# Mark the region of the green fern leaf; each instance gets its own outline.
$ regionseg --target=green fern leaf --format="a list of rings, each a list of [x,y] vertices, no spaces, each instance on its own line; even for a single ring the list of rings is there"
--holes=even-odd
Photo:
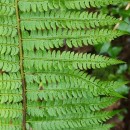
[[[107,130],[113,127],[113,125],[93,125],[93,126],[87,126],[87,130]],[[69,129],[66,129],[66,130],[86,130],[86,127],[78,127],[78,128],[73,128],[71,129],[69,128]],[[65,129],[64,130],[65,130]]]
[[[1,0],[0,3],[0,130],[45,130],[107,130],[114,126],[104,123],[113,116],[119,112],[107,111],[105,109],[123,97],[117,91],[118,88],[127,82],[107,81],[102,81],[88,74],[82,70],[102,68],[112,65],[120,64],[124,62],[106,57],[93,54],[87,54],[64,51],[61,52],[56,49],[66,45],[71,48],[78,47],[83,47],[83,45],[95,45],[104,43],[124,34],[126,33],[116,30],[114,31],[110,28],[119,21],[115,18],[111,16],[97,12],[94,13],[90,12],[86,12],[86,8],[106,6],[110,4],[117,4],[125,0],[52,0]]]
[[[42,130],[44,128],[45,130],[47,129],[51,130],[50,129],[54,130],[52,129],[70,129],[78,127],[83,127],[87,128],[87,127],[89,128],[90,123],[91,125],[98,124],[96,125],[101,124],[98,122],[104,122],[116,113],[114,112],[104,112],[106,113],[99,112],[101,113],[85,114],[81,116],[83,117],[75,118],[70,116],[69,120],[66,116],[62,117],[57,117],[53,119],[54,118],[48,119],[50,118],[46,119],[42,118],[43,121],[37,119],[41,119],[39,118],[35,118],[32,120],[28,120],[27,122],[31,124],[35,130],[38,129]],[[77,116],[79,115],[74,114]]]
[[[12,118],[22,118],[22,114],[21,116],[22,110],[22,105],[20,104],[13,104],[13,105],[8,103],[5,105],[6,104],[1,105],[0,103],[0,117],[3,118],[1,117],[5,118],[9,118],[7,117]]]
[[[17,72],[18,71],[20,67],[19,66],[19,62],[17,61],[19,61],[17,56],[4,55],[0,55],[0,69],[2,69],[2,71],[11,72]]]
[[[17,55],[19,51],[18,44],[18,38],[17,37],[13,38],[9,37],[0,37],[0,54],[4,54],[9,55],[9,54],[15,56],[13,55]]]
[[[35,72],[35,74],[33,74],[34,72],[34,70],[31,71],[26,73],[26,81],[27,83],[31,83],[35,82],[39,84],[40,86],[40,83],[53,83],[62,82],[69,83],[69,86],[73,86],[82,87],[82,86],[86,88],[87,89],[85,93],[86,95],[88,90],[94,94],[92,95],[108,95],[120,97],[122,96],[120,94],[118,95],[113,87],[119,85],[119,83],[117,82],[102,82],[98,79],[89,75],[86,75],[85,73],[78,70],[74,70],[76,71],[65,69],[67,70],[57,70],[48,68],[50,69],[46,70],[45,70],[41,72],[40,71],[36,73],[36,69]],[[51,96],[53,95],[51,94],[50,94]],[[61,96],[62,98],[62,93]]]
[[[37,30],[46,29],[52,29],[50,28],[56,29],[57,27],[62,28],[76,29],[87,28],[94,28],[100,26],[114,25],[116,23],[120,21],[114,18],[103,14],[93,13],[75,11],[58,11],[60,12],[54,11],[47,11],[49,12],[39,13],[23,13],[21,16],[21,29],[24,30],[34,30],[39,29]]]
[[[48,11],[50,9],[76,9],[81,10],[79,9],[84,8],[84,10],[87,6],[88,8],[92,7],[98,7],[105,6],[111,4],[117,4],[124,1],[125,0],[103,0],[105,1],[97,0],[75,0],[77,1],[73,0],[52,0],[54,1],[48,0],[42,0],[44,1],[38,0],[24,0],[19,2],[19,7],[21,11],[26,12],[30,12],[30,11],[34,12],[41,11],[39,12]]]
[[[24,64],[25,68],[29,68],[29,69],[34,67],[35,69],[39,70],[50,68],[52,67],[61,69],[65,68],[76,69],[80,68],[81,69],[94,68],[92,69],[99,68],[103,68],[110,65],[119,64],[124,62],[118,60],[107,58],[109,57],[103,57],[103,56],[87,54],[87,55],[82,53],[78,54],[79,53],[74,54],[74,52],[63,52],[61,53],[60,51],[54,52],[56,51],[50,52],[45,52],[39,51],[35,53],[28,51],[30,52],[25,52],[24,57]],[[60,62],[59,60],[60,58]]]
[[[3,130],[21,130],[22,128],[21,121],[20,123],[21,119],[19,118],[15,119],[11,118],[6,119],[2,118],[0,118],[0,129]]]
[[[14,2],[15,4],[14,0],[1,0],[0,2],[0,6],[1,10],[0,11],[0,15],[6,15],[10,16],[14,14],[15,13],[15,9],[14,6],[15,8]]]
[[[29,33],[26,31],[23,32],[23,42],[24,50],[29,50],[29,51],[34,49],[34,47],[38,49],[40,49],[39,48],[43,50],[45,48],[47,49],[56,47],[57,48],[58,48],[64,45],[65,43],[71,48],[72,46],[77,47],[82,47],[84,43],[85,46],[86,45],[90,44],[91,45],[95,45],[100,43],[104,43],[114,39],[115,38],[124,34],[123,32],[110,30],[106,29],[104,29],[98,30],[100,29],[95,30],[91,30],[87,31],[83,30],[73,30],[75,31],[69,30],[64,30],[60,29],[57,31],[58,30],[40,31],[31,31],[31,33]]]

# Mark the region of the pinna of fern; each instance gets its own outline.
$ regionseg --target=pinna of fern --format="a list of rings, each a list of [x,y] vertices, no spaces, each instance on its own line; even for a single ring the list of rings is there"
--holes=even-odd
[[[19,52],[18,43],[19,45],[18,41],[18,37],[12,37],[14,38],[10,37],[4,37],[0,36],[0,52],[1,56],[3,54],[5,54],[13,56],[18,54]]]
[[[103,68],[111,65],[124,63],[124,62],[103,56],[92,54],[94,55],[90,54],[76,53],[76,54],[73,52],[65,52],[65,51],[61,53],[60,51],[52,51],[54,52],[46,51],[43,52],[39,50],[39,51],[34,53],[31,51],[25,51],[24,58],[24,64],[25,68],[33,68],[33,67],[38,70],[40,69],[42,70],[43,68],[46,69],[49,67],[51,68],[52,67],[61,69],[66,68],[74,69],[78,69],[78,68],[82,70],[83,69],[89,69],[93,68],[94,69],[99,68]]]
[[[26,78],[26,82],[28,83],[32,83],[36,82],[37,83],[40,85],[42,83],[48,83],[46,84],[53,83],[58,83],[57,86],[56,90],[49,93],[47,92],[41,96],[44,98],[49,98],[53,99],[54,98],[58,98],[57,96],[58,92],[61,99],[68,94],[68,91],[70,91],[71,94],[69,95],[73,95],[71,97],[75,96],[71,93],[71,91],[74,92],[77,98],[78,94],[80,96],[84,96],[82,93],[83,91],[86,96],[88,92],[88,91],[93,93],[93,95],[97,96],[101,95],[108,96],[113,96],[122,97],[121,95],[116,92],[115,88],[120,87],[125,82],[114,82],[108,81],[110,82],[100,81],[100,80],[95,78],[90,75],[85,74],[85,73],[78,70],[74,70],[66,69],[63,70],[55,69],[48,68],[47,70],[38,71],[34,69],[27,69],[25,74]],[[71,90],[72,91],[68,90],[64,91],[64,89],[58,89],[59,83],[61,83],[63,82],[62,86],[60,87],[64,86],[66,89],[65,84],[68,82],[67,87],[71,89]],[[81,95],[80,95],[77,93],[81,91]],[[75,88],[80,88],[80,90],[78,89]],[[60,91],[62,92],[64,93],[60,93]],[[52,87],[54,86],[53,84]]]
[[[84,45],[96,45],[98,44],[107,42],[114,39],[115,38],[124,34],[124,32],[119,31],[115,31],[107,29],[87,30],[89,31],[83,30],[74,30],[62,29],[57,30],[59,31],[55,30],[51,30],[41,31],[42,30],[36,31],[31,31],[31,33],[30,33],[27,31],[23,31],[23,44],[24,50],[33,50],[34,48],[38,49],[42,49],[42,50],[56,47],[57,48],[61,47],[66,43],[71,49],[74,45],[74,47],[81,47]]]
[[[62,9],[60,10],[69,9],[76,9],[78,10],[92,7],[97,7],[106,6],[112,4],[117,4],[124,1],[125,0],[103,0],[105,1],[99,0],[52,0],[54,1],[48,0],[42,0],[44,1],[39,0],[35,1],[37,0],[20,0],[19,5],[20,10],[23,12],[34,12],[41,11],[39,12],[48,11],[50,8],[51,10],[56,9]]]
[[[42,130],[44,128],[45,130],[50,129],[54,130],[55,129],[71,129],[75,127],[78,128],[93,128],[93,124],[94,125],[100,126],[100,122],[104,122],[108,119],[112,117],[113,115],[117,113],[118,112],[103,112],[105,113],[99,112],[101,113],[95,113],[80,115],[79,116],[75,114],[76,118],[74,118],[74,114],[72,118],[70,114],[69,120],[66,116],[65,117],[64,115],[65,119],[61,117],[57,117],[53,119],[54,118],[49,119],[49,118],[46,120],[42,122],[40,119],[41,118],[35,118],[31,120],[28,120],[28,123],[27,128],[29,128],[29,124],[31,124],[32,125],[34,129],[38,129]],[[37,120],[37,122],[33,121],[36,120]],[[106,124],[106,128],[108,128],[107,126]],[[44,118],[41,119],[44,120]],[[83,117],[80,117],[81,116]]]
[[[101,26],[109,26],[113,25],[118,22],[119,22],[119,20],[105,14],[100,13],[98,14],[97,12],[93,13],[89,13],[85,11],[82,12],[78,11],[58,11],[52,10],[54,11],[46,11],[41,13],[41,12],[36,13],[32,13],[30,12],[21,14],[21,29],[24,30],[34,30],[39,29],[37,30],[46,29],[56,29],[57,27],[60,28],[79,29],[89,28],[93,28]],[[29,22],[28,20],[29,18]]]
[[[36,116],[40,117],[50,115],[50,116],[54,116],[58,115],[55,113],[59,113],[61,116],[61,114],[66,115],[67,113],[71,113],[72,115],[73,110],[76,111],[77,111],[77,113],[87,112],[91,112],[100,111],[102,109],[107,108],[105,107],[109,106],[119,99],[120,98],[112,98],[108,97],[102,98],[92,96],[86,95],[86,97],[81,97],[74,99],[68,98],[68,100],[58,100],[52,101],[54,100],[49,100],[42,102],[34,102],[36,101],[34,97],[33,99],[33,94],[32,97],[30,96],[31,91],[33,93],[34,91],[30,89],[29,88],[29,93],[28,91],[27,95],[31,97],[30,98],[33,102],[32,103],[28,103],[27,109],[28,113],[34,117]],[[45,112],[48,115],[44,115]],[[69,111],[66,111],[67,110]]]

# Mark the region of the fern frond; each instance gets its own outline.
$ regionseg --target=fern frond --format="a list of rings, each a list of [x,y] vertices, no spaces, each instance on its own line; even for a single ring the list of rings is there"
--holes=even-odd
[[[33,118],[32,120],[28,120],[27,123],[31,124],[32,127],[33,125],[34,130],[42,130],[44,128],[46,130],[64,129],[69,129],[81,127],[85,127],[87,129],[90,125],[92,126],[96,124],[98,125],[99,124],[102,122],[104,122],[108,119],[112,117],[115,113],[116,112],[102,112],[98,113],[94,113],[88,114],[90,113],[82,115],[82,117],[76,118],[69,116],[71,117],[67,116],[69,117],[64,116],[53,118],[54,117],[50,118],[41,118],[41,121],[40,118]],[[78,116],[79,115],[74,114],[76,115],[72,115],[74,116]]]
[[[108,82],[102,82],[98,79],[89,75],[86,75],[85,73],[78,70],[67,70],[69,69],[59,70],[51,69],[39,71],[37,72],[35,69],[35,75],[34,72],[34,68],[31,72],[31,68],[30,71],[27,71],[27,69],[25,74],[26,78],[26,82],[29,83],[34,83],[34,81],[39,84],[42,82],[43,83],[55,83],[59,82],[69,83],[70,87],[72,84],[72,86],[74,85],[78,87],[83,86],[91,92],[92,92],[94,96],[95,94],[96,96],[101,95],[106,95],[117,96],[121,97],[121,95],[116,94],[115,90],[111,87],[117,83],[109,82],[110,84],[108,85]],[[108,86],[112,86],[108,88],[107,86]]]
[[[21,86],[22,86],[20,73],[13,73],[9,74],[9,75],[4,73],[3,75],[0,75],[0,90],[4,89],[7,90],[15,90],[19,88],[21,88]]]
[[[0,117],[3,118],[1,117],[6,118],[21,118],[22,120],[22,104],[12,104],[6,103],[8,104],[0,104]]]
[[[22,101],[22,91],[17,89],[18,90],[0,90],[0,103],[6,103],[7,102],[12,103],[13,102],[14,103]]]
[[[24,31],[23,34],[23,42],[24,50],[29,50],[29,51],[34,49],[35,48],[39,48],[43,50],[44,50],[44,48],[48,49],[51,48],[55,48],[53,47],[59,48],[59,47],[64,45],[65,43],[71,48],[72,46],[77,47],[90,44],[91,45],[95,45],[100,43],[104,43],[114,39],[115,38],[123,34],[125,32],[116,31],[105,29],[98,30],[100,29],[95,30],[91,30],[87,31],[83,30],[73,30],[75,31],[69,30],[64,29],[66,30],[58,29],[60,30],[39,31],[31,31],[30,35],[27,31]]]
[[[107,124],[105,125],[99,125],[87,126],[87,130],[108,130],[113,127],[113,125]],[[75,128],[69,129],[71,128],[67,129],[62,129],[65,130],[86,130],[86,127],[77,127],[79,128]]]
[[[70,114],[75,114],[75,112],[80,114],[87,113],[93,111],[98,111],[102,109],[106,108],[118,100],[118,98],[108,98],[110,97],[101,98],[91,96],[90,98],[89,93],[86,97],[80,98],[77,97],[77,99],[74,97],[71,98],[73,99],[68,98],[68,99],[56,100],[48,100],[41,103],[41,102],[32,102],[27,104],[27,111],[30,116],[44,117],[44,116],[48,117],[49,116],[56,116]],[[29,97],[28,100],[30,99],[31,102],[31,100]],[[36,101],[38,99],[34,100]],[[27,96],[28,98],[28,93]]]
[[[36,71],[34,75],[34,68],[32,71],[31,68],[28,72],[26,69],[26,73],[27,83],[33,83],[33,81],[38,82],[36,83],[40,83],[40,81],[43,81],[43,83],[46,83],[46,79],[48,82],[52,82],[54,83],[64,81],[67,83],[71,83],[71,81],[75,79],[75,82],[77,79],[77,82],[84,83],[81,81],[85,81],[85,83],[88,79],[89,82],[93,81],[98,82],[100,81],[98,80],[95,81],[95,77],[91,79],[91,77],[89,74],[87,79],[85,73],[78,70],[70,70],[66,69],[62,70],[58,70],[52,69],[51,68],[47,70],[37,71]]]
[[[116,64],[123,63],[122,61],[112,59],[97,55],[87,54],[79,53],[81,54],[76,54],[73,52],[48,51],[52,48],[57,48],[62,47],[67,44],[68,47],[81,47],[84,45],[94,45],[107,42],[125,33],[124,32],[111,30],[109,27],[115,24],[118,20],[110,16],[100,13],[91,13],[85,12],[86,8],[106,6],[110,4],[116,4],[125,0],[45,0],[1,0],[0,3],[0,76],[0,130],[19,130],[23,129],[32,130],[97,130],[108,130],[112,125],[103,125],[106,121],[116,114],[118,112],[111,112],[103,110],[103,109],[117,101],[122,96],[115,90],[125,82],[102,81],[91,76],[82,71],[84,69],[93,69],[105,67]],[[98,27],[98,29],[94,29]]]
[[[19,69],[20,68],[19,63],[19,58],[16,56],[4,55],[0,55],[0,69],[2,69],[2,71],[11,72],[17,72]]]
[[[119,22],[120,21],[112,17],[108,16],[104,14],[92,13],[75,11],[47,11],[49,12],[45,12],[39,13],[41,12],[34,13],[28,12],[30,13],[23,13],[21,16],[21,29],[24,30],[33,30],[40,29],[38,30],[47,29],[56,29],[57,27],[60,28],[79,29],[83,28],[94,28],[100,26],[113,25]]]
[[[38,70],[40,69],[41,71],[43,68],[45,69],[53,67],[57,69],[57,68],[61,69],[65,68],[76,69],[80,68],[81,69],[93,68],[94,69],[98,68],[102,68],[106,67],[110,65],[113,65],[123,63],[122,61],[117,60],[113,59],[103,56],[101,56],[93,54],[94,55],[90,54],[76,53],[76,54],[73,52],[65,52],[65,51],[61,53],[60,51],[56,52],[57,51],[49,52],[51,51],[45,52],[39,51],[35,53],[30,51],[29,52],[25,52],[24,57],[24,64],[25,68],[33,68],[33,67]]]
[[[19,72],[18,72],[20,68],[19,58],[18,54],[19,50],[18,33],[17,29],[18,27],[16,17],[16,1],[14,0],[1,0],[0,3],[0,71],[1,69],[2,73],[0,73],[0,130],[20,130],[22,129],[23,111],[22,105],[21,103],[23,99],[22,94],[22,87],[21,76]]]
[[[1,35],[0,40],[0,53],[2,54],[9,55],[9,54],[14,56],[14,55],[18,54],[19,50],[18,43],[18,38],[16,37],[13,38],[9,37],[2,37]]]
[[[15,28],[11,27],[7,26],[9,27],[1,26],[0,27],[0,36],[8,36],[12,37],[16,36],[17,32],[17,30]]]
[[[28,86],[27,96],[29,100],[33,101],[37,101],[38,99],[46,101],[56,99],[54,100],[59,100],[66,99],[64,100],[75,98],[87,98],[89,96],[89,92],[87,91],[91,91],[93,95],[97,96],[102,95],[108,95],[117,97],[121,97],[121,95],[118,95],[118,94],[114,88],[116,83],[108,82],[110,83],[109,85],[104,83],[105,84],[102,84],[99,82],[98,86],[92,87],[94,86],[83,84],[83,82],[80,86],[77,82],[75,84],[71,84],[67,83],[66,84],[62,82],[63,83],[55,84],[54,83],[49,85],[50,87],[51,88],[47,88],[44,86],[40,91],[40,86],[39,88],[38,84],[27,84]],[[32,86],[35,89],[31,89]]]
[[[0,17],[0,25],[5,27],[9,27],[16,28],[17,26],[16,20],[16,16],[14,15],[10,16],[11,17],[7,16],[4,16]]]
[[[34,0],[20,0],[19,3],[19,7],[21,11],[26,12],[31,12],[29,11],[35,12],[39,11],[41,12],[46,11],[50,9],[76,9],[80,10],[81,8],[85,9],[87,6],[87,8],[94,7],[98,7],[105,6],[111,4],[117,4],[124,1],[125,0],[103,0],[105,1],[97,0],[52,0],[54,1],[48,0],[36,0],[38,1]]]
[[[20,118],[16,118],[16,119],[11,118],[3,119],[5,118],[0,118],[0,129],[3,130],[21,130],[22,128],[21,119]]]
[[[7,3],[7,5],[4,5],[5,6],[0,8],[4,9],[0,11],[0,15],[2,15],[0,18],[0,36],[15,37],[17,33],[17,27],[16,20],[16,16],[14,15],[15,7],[10,7],[13,5],[8,5],[10,3]],[[13,12],[11,12],[12,10],[13,8]],[[1,14],[2,12],[3,11],[3,14]],[[6,12],[7,14],[8,15],[5,14]]]
[[[0,15],[5,15],[10,16],[14,14],[15,12],[15,4],[14,6],[15,1],[13,0],[1,0],[0,3]]]

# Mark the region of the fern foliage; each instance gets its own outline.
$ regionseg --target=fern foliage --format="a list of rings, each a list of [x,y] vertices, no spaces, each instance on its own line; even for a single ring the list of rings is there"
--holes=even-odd
[[[69,48],[78,47],[83,47],[83,45],[93,45],[102,44],[126,33],[117,30],[113,31],[111,27],[119,21],[111,16],[97,12],[88,12],[85,10],[94,7],[99,7],[106,6],[110,4],[117,4],[125,0],[44,0],[1,0],[0,3],[0,130],[69,130],[108,130],[113,126],[109,124],[104,123],[113,116],[119,112],[115,111],[105,111],[106,108],[119,100],[123,96],[116,92],[117,88],[124,84],[124,82],[110,81],[103,81],[86,73],[84,70],[93,69],[104,68],[111,65],[119,64],[124,62],[104,56],[92,54],[77,53],[68,51],[59,51],[60,47],[68,46]]]
[[[48,0],[36,0],[38,1],[34,0],[24,0],[19,2],[19,7],[21,11],[26,12],[30,12],[30,11],[34,12],[41,11],[39,12],[48,11],[50,9],[62,9],[60,10],[67,9],[75,9],[79,10],[83,8],[84,10],[87,6],[87,8],[94,7],[98,7],[105,6],[111,4],[117,4],[124,1],[125,0],[103,0],[105,1],[97,0],[52,0],[54,1]]]
[[[32,12],[24,13],[21,16],[21,29],[24,30],[24,29],[28,30],[32,30],[39,29],[37,30],[46,29],[52,29],[50,28],[56,29],[57,27],[60,28],[79,29],[84,28],[94,28],[100,26],[114,25],[114,24],[118,22],[118,20],[110,16],[108,16],[104,14],[98,14],[97,12],[93,13],[89,13],[84,11],[83,12],[79,11],[58,11],[58,12],[54,10],[54,11],[41,12],[33,13]],[[29,22],[28,20],[29,18]]]
[[[92,69],[99,68],[103,68],[110,65],[114,64],[123,63],[123,62],[118,60],[107,58],[109,57],[105,57],[93,54],[86,54],[80,53],[80,54],[72,52],[65,52],[65,51],[61,53],[60,51],[55,52],[57,51],[49,52],[51,51],[45,52],[39,51],[35,53],[34,53],[30,51],[24,54],[25,59],[24,57],[25,68],[33,68],[33,67],[38,70],[41,69],[42,71],[43,67],[45,69],[53,67],[59,69],[67,68],[74,69],[78,69],[78,68],[82,70],[83,69],[89,69],[94,68]],[[60,62],[59,60],[60,58]]]
[[[59,31],[55,30],[47,30],[46,32],[41,30],[37,31],[38,30],[33,31],[32,30],[30,34],[28,31],[24,31],[23,34],[23,45],[25,49],[29,50],[33,50],[35,48],[33,47],[44,50],[45,47],[47,49],[56,47],[57,48],[61,47],[66,43],[71,49],[74,45],[74,47],[81,47],[81,46],[90,44],[91,45],[98,45],[96,44],[107,42],[114,39],[115,38],[122,35],[122,32],[118,31],[108,30],[109,29],[104,29],[98,30],[100,29],[94,30],[87,30],[89,31],[83,30],[74,30],[62,29],[57,30]],[[31,42],[31,46],[30,44]],[[38,44],[35,44],[36,43]]]

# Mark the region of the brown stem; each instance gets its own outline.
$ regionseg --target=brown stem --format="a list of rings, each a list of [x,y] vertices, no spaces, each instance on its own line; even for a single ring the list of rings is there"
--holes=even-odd
[[[22,82],[21,80],[22,84],[22,86],[23,94],[22,92],[23,98],[23,123],[22,127],[23,125],[23,130],[26,130],[26,85],[24,72],[23,61],[23,54],[22,39],[22,35],[20,27],[20,19],[18,5],[18,0],[15,1],[16,11],[17,25],[18,36],[19,40],[19,49],[20,53],[19,51],[20,57],[20,67]]]

